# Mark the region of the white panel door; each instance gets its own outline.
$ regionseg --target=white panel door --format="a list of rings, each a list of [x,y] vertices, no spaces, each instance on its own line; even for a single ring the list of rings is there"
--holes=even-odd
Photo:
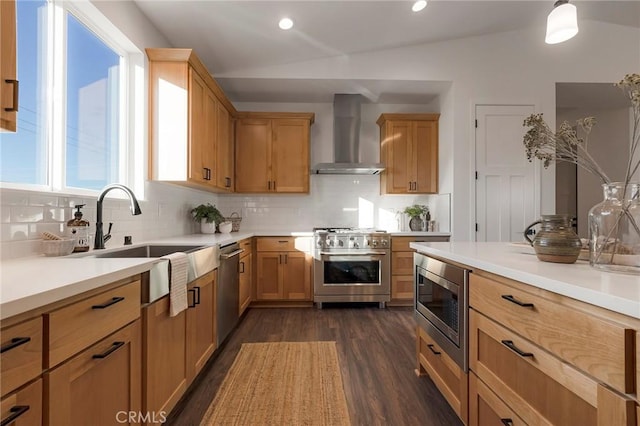
[[[523,126],[524,118],[535,112],[534,105],[476,105],[476,169],[477,173],[476,186],[476,222],[477,226],[476,241],[501,241],[506,242],[523,241],[523,229],[537,218],[537,210],[535,204],[535,165],[527,160],[523,143],[523,136],[526,130]]]

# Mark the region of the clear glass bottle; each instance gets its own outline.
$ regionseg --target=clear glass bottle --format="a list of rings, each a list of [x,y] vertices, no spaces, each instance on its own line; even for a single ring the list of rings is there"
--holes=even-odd
[[[589,216],[590,262],[592,267],[603,270],[636,274],[640,274],[640,183],[631,183],[616,182],[608,184],[603,184],[604,200],[590,209]]]

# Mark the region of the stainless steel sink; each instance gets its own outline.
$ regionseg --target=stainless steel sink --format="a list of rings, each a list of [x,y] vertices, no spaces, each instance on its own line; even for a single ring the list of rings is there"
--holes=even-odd
[[[89,256],[97,258],[157,258],[178,252],[183,252],[187,255],[188,265],[188,282],[191,282],[217,268],[219,264],[219,246],[182,245],[149,244],[106,251],[94,251],[84,256]],[[143,286],[142,293],[142,302],[150,303],[168,294],[170,287],[169,260],[162,259],[150,267],[149,286]]]
[[[181,252],[190,253],[207,247],[188,245],[162,245],[148,244],[150,245],[145,245],[120,249],[112,251],[94,253],[94,256],[98,258],[153,258],[160,257],[177,252]]]

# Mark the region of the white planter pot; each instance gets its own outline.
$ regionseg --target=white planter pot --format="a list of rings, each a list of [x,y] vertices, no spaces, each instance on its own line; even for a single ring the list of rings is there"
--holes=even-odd
[[[212,234],[216,232],[216,223],[214,222],[208,223],[207,224],[206,219],[202,219],[201,222],[201,233],[206,234]]]
[[[219,224],[218,228],[220,232],[221,233],[230,233],[232,230],[232,222],[223,222]]]

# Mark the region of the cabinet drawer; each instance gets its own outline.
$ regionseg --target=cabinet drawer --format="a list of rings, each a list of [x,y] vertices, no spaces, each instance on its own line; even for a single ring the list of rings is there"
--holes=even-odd
[[[15,426],[30,426],[43,424],[42,417],[42,402],[43,388],[42,379],[38,379],[37,381],[2,399],[1,406],[1,417],[3,426],[5,424]]]
[[[459,417],[466,423],[467,411],[468,377],[462,370],[438,345],[421,327],[416,326],[417,342],[417,349],[420,368],[424,370],[429,376]]]
[[[392,268],[392,275],[413,275],[414,252],[392,252],[392,258],[391,262]]]
[[[410,301],[413,301],[414,293],[414,281],[412,275],[395,275],[391,277],[391,299],[402,299]]]
[[[70,305],[46,314],[45,319],[49,326],[48,359],[47,366],[51,368],[78,352],[138,318],[140,314],[140,280],[133,282]]]
[[[415,251],[408,245],[412,242],[448,242],[450,237],[444,236],[418,236],[414,237],[391,237],[391,245],[392,251]]]
[[[634,393],[633,355],[634,349],[633,341],[634,331],[621,325],[532,294],[511,286],[471,273],[469,293],[470,306],[554,354],[563,360],[579,368],[623,393]]]
[[[528,424],[586,425],[596,425],[598,383],[592,379],[531,342],[521,337],[475,311],[470,310],[470,349],[469,358],[471,370],[490,388],[523,420]]]
[[[1,338],[2,352],[0,355],[1,377],[1,387],[2,395],[9,393],[25,383],[41,374],[42,370],[43,338],[42,316],[34,319],[3,329],[1,333]]]
[[[476,376],[472,371],[469,375],[469,426],[484,426],[497,425],[524,426],[527,424],[521,419],[493,392],[480,380]]]
[[[295,251],[295,238],[291,237],[263,237],[257,239],[256,247],[257,251]]]
[[[240,241],[239,244],[240,248],[244,250],[245,251],[241,254],[241,258],[246,256],[252,253],[252,240],[251,238],[247,238]]]

